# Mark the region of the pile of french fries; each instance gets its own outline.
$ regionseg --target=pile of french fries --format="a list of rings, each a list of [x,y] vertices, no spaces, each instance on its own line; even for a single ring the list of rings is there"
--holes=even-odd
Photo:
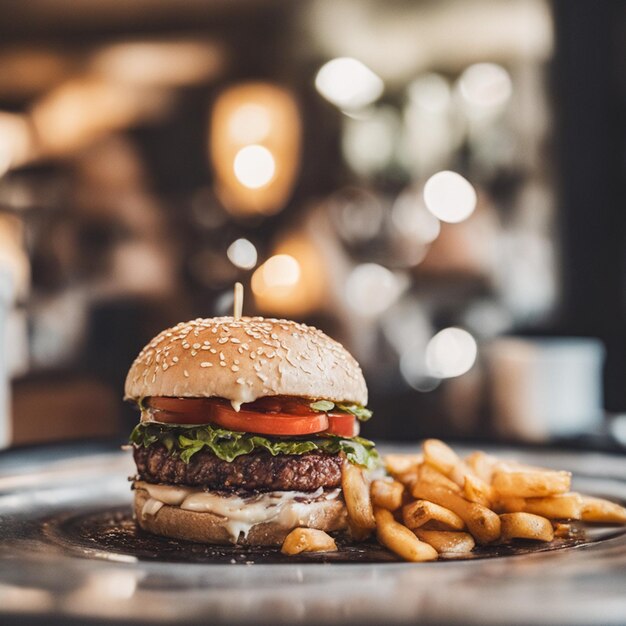
[[[478,450],[463,458],[459,457],[450,447],[440,440],[430,439],[423,442],[421,454],[394,454],[384,457],[388,478],[374,480],[370,483],[365,473],[358,467],[345,462],[342,477],[342,487],[347,510],[349,532],[354,541],[363,541],[375,533],[381,544],[405,560],[415,562],[435,560],[441,554],[461,554],[471,552],[477,544],[481,545],[510,542],[513,538],[549,542],[570,533],[572,520],[595,523],[626,524],[626,509],[616,503],[570,491],[571,476],[569,472],[546,469],[498,459]],[[300,528],[292,532],[285,541],[283,552],[287,554],[336,549],[333,539],[321,531]]]

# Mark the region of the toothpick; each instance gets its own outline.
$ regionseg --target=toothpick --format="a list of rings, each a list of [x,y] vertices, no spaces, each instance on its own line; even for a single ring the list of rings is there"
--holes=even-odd
[[[233,303],[234,310],[233,315],[235,320],[240,319],[242,315],[243,301],[244,294],[243,287],[242,283],[238,282],[234,284],[234,305]]]

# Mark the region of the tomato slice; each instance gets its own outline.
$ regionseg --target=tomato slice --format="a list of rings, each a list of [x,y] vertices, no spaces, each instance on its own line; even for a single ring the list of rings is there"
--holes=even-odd
[[[329,413],[328,418],[329,424],[327,433],[349,438],[358,436],[359,432],[359,424],[355,416],[345,413]]]
[[[237,412],[231,407],[225,406],[219,406],[214,413],[213,423],[228,429],[232,430],[279,436],[290,435],[305,435],[323,432],[328,429],[329,421],[326,413],[317,413],[304,416],[300,416],[283,413],[262,413],[244,410]]]
[[[315,411],[310,408],[310,399],[292,397],[275,396],[257,399],[255,402],[243,404],[241,411],[235,411],[228,400],[216,398],[190,398],[152,397],[147,400],[147,405],[151,410],[153,419],[158,422],[174,424],[204,424],[211,423],[230,430],[278,436],[299,436],[324,433],[345,437],[355,437],[358,433],[358,424],[354,415],[339,413],[327,413]]]

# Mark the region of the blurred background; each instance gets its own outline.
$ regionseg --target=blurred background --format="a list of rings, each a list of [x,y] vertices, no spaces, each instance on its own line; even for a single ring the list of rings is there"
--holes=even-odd
[[[626,321],[625,190],[626,106],[626,4],[611,1],[485,0],[241,0],[133,0],[32,0],[22,3],[2,1],[0,27],[0,446],[81,438],[125,438],[138,415],[122,401],[124,376],[138,350],[158,331],[181,320],[231,313],[233,283],[240,280],[246,288],[245,313],[294,318],[317,326],[344,343],[364,367],[375,416],[363,429],[365,436],[411,441],[425,435],[482,440],[563,441],[587,446],[616,447],[626,443]]]

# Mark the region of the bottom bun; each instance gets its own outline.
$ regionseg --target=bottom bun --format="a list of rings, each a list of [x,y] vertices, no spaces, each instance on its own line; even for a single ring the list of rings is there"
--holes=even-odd
[[[297,502],[297,515],[289,515],[284,519],[270,519],[241,530],[244,525],[210,512],[200,512],[183,509],[177,506],[163,504],[155,513],[143,515],[144,508],[150,497],[147,491],[141,488],[136,488],[134,500],[134,510],[136,521],[143,530],[157,535],[203,543],[224,545],[229,544],[266,546],[281,545],[289,532],[298,527],[314,528],[329,532],[343,530],[347,527],[347,512],[342,497],[331,499],[320,499],[310,502]]]

